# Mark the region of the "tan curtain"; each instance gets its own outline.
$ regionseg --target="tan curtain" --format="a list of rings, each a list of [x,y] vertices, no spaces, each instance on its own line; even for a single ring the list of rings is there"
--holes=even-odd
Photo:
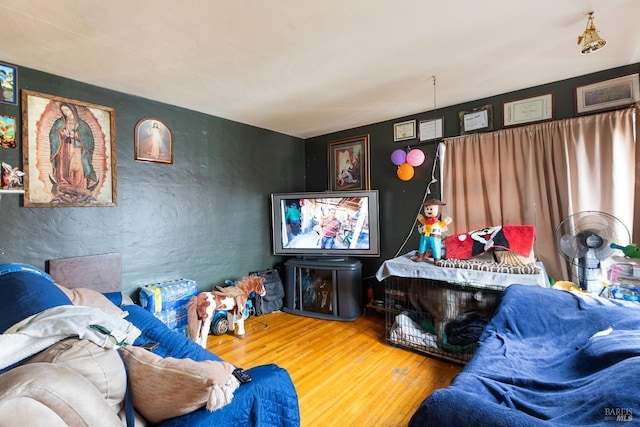
[[[633,232],[636,156],[635,108],[581,117],[447,139],[442,169],[442,197],[446,204],[446,214],[454,219],[449,227],[450,233],[461,233],[484,227],[498,225],[533,224],[536,228],[535,255],[543,262],[549,275],[557,280],[570,280],[565,264],[555,248],[554,231],[563,218],[575,212],[590,210],[606,212],[618,218]]]
[[[637,172],[635,175],[634,205],[640,211],[640,144],[636,144],[635,153],[635,163]],[[636,214],[634,209],[634,215],[632,235],[632,242],[640,243],[640,214]],[[636,143],[640,137],[640,101],[635,106],[636,127],[635,131],[636,139]]]

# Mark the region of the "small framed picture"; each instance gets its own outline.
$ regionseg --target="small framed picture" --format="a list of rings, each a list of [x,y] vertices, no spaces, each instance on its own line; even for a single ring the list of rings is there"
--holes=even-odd
[[[17,68],[11,65],[0,63],[0,102],[10,104],[17,105]]]
[[[416,137],[416,120],[410,120],[394,124],[394,142],[402,141],[406,140],[415,139]]]
[[[467,134],[494,130],[493,129],[493,121],[492,106],[488,104],[483,106],[475,108],[469,111],[463,111],[459,112],[461,135]]]
[[[523,125],[523,124],[544,121],[553,119],[554,113],[554,98],[552,92],[547,94],[525,98],[503,103],[503,127]]]
[[[437,118],[428,120],[423,120],[419,122],[419,142],[429,141],[443,138],[444,117]]]
[[[369,190],[369,134],[332,142],[329,143],[328,151],[329,177],[329,190],[333,191],[340,190]]]
[[[156,118],[144,118],[138,122],[135,128],[135,160],[140,161],[173,164],[173,148],[172,133],[168,126],[161,120]]]
[[[3,148],[16,148],[16,118],[9,116],[0,116],[0,146]]]
[[[596,83],[577,87],[575,96],[576,102],[576,114],[586,114],[591,112],[609,110],[630,105],[640,100],[639,79],[639,73],[633,74]]]

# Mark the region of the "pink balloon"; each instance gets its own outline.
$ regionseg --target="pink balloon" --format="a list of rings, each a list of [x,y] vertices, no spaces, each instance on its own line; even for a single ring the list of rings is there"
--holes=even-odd
[[[405,151],[401,149],[397,149],[392,152],[391,159],[392,163],[398,166],[399,166],[406,162],[406,156],[407,156]]]
[[[413,149],[407,154],[406,158],[406,162],[415,167],[420,166],[425,160],[425,155],[423,151],[419,149]]]

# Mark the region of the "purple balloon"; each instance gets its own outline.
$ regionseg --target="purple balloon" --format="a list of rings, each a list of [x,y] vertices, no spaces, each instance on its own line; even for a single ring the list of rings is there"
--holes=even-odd
[[[394,150],[391,156],[391,160],[394,165],[399,166],[405,163],[406,162],[406,158],[407,156],[405,151],[401,149],[398,149]]]
[[[407,154],[406,158],[406,162],[415,167],[419,166],[423,163],[425,159],[425,155],[423,151],[419,149],[413,149]]]

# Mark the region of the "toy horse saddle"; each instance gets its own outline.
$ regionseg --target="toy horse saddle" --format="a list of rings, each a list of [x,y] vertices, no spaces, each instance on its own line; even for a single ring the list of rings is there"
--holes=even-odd
[[[213,290],[213,293],[220,296],[225,297],[229,297],[234,298],[238,297],[242,295],[242,290],[235,286],[228,286],[226,287],[216,286],[216,290]]]
[[[239,312],[244,312],[244,303],[242,300],[242,290],[236,286],[225,286],[227,287],[216,286],[216,289],[211,292],[214,294],[223,297],[229,297],[234,299]]]

